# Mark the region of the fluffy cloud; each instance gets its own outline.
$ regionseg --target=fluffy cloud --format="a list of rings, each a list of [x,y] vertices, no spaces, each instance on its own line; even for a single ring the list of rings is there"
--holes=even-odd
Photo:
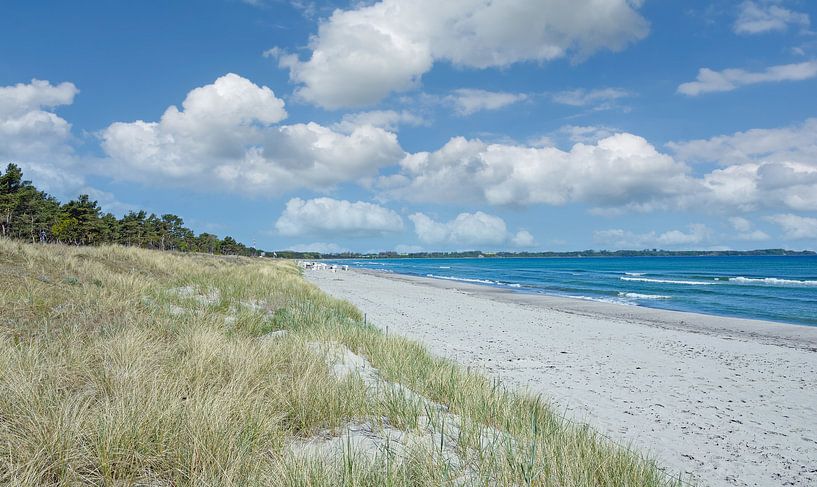
[[[709,201],[723,207],[737,208],[744,211],[749,211],[764,207],[784,207],[796,210],[808,211],[817,209],[817,168],[795,163],[762,163],[735,165],[713,171],[703,177],[703,184],[709,193],[705,195]]]
[[[276,230],[283,236],[322,235],[353,237],[370,237],[403,230],[403,220],[398,214],[391,210],[378,205],[360,201],[353,202],[323,197],[307,200],[296,198],[289,200],[284,211],[275,224]]]
[[[504,107],[527,99],[527,95],[519,93],[495,92],[477,89],[457,89],[445,99],[454,106],[456,111],[459,115],[466,116],[484,110],[496,110]]]
[[[633,95],[627,91],[619,88],[604,88],[602,89],[588,90],[580,89],[558,92],[551,95],[551,98],[554,102],[567,105],[580,107],[591,106],[595,110],[606,110],[618,107],[616,101]]]
[[[696,162],[715,162],[727,167],[709,172],[701,179],[708,193],[708,199],[712,202],[751,211],[759,207],[785,207],[793,210],[808,211],[817,210],[817,119],[809,119],[799,125],[770,129],[756,129],[705,139],[667,144],[681,160]]]
[[[783,230],[785,238],[793,240],[806,239],[817,239],[817,218],[805,217],[792,214],[778,214],[765,218],[769,221],[777,225]]]
[[[737,233],[731,236],[739,240],[752,241],[759,241],[768,240],[771,236],[760,230],[753,229],[753,225],[752,222],[745,218],[741,217],[729,217],[729,222],[732,227]]]
[[[503,67],[522,61],[548,61],[572,54],[580,58],[601,49],[617,51],[646,36],[649,23],[635,10],[642,2],[633,0],[585,0],[542,2],[538,0],[458,0],[443,2],[428,0],[384,0],[371,4],[364,3],[350,10],[337,10],[319,26],[318,33],[310,41],[311,54],[307,60],[277,52],[281,66],[289,69],[291,81],[301,85],[296,92],[301,98],[327,108],[373,104],[393,91],[402,91],[415,87],[424,73],[428,72],[436,61],[447,61],[459,66],[475,68]]]
[[[0,87],[0,157],[25,162],[43,161],[56,158],[63,159],[72,153],[69,143],[71,135],[71,125],[53,112],[56,107],[70,105],[79,91],[74,84],[67,82],[53,85],[47,81],[33,79],[29,84],[20,83],[12,86]]]
[[[535,245],[534,237],[526,230],[521,230],[515,234],[509,234],[504,219],[478,211],[474,213],[461,213],[451,221],[445,222],[439,222],[422,213],[416,213],[409,216],[414,225],[417,236],[424,243],[433,245],[454,246],[501,246],[509,243],[515,246],[528,247]]]
[[[520,230],[511,238],[511,242],[514,246],[519,247],[532,247],[536,245],[535,239],[531,233],[525,230]]]
[[[0,87],[0,116],[6,117],[16,115],[21,115],[32,111],[72,104],[74,98],[79,91],[73,83],[65,82],[53,86],[48,81],[33,79],[30,84],[19,83],[12,86]]]
[[[744,218],[740,217],[732,217],[728,219],[730,223],[735,230],[739,232],[746,232],[750,231],[752,227],[752,223],[748,220]]]
[[[38,188],[62,199],[74,198],[79,194],[88,194],[106,210],[120,213],[132,209],[131,205],[118,201],[112,194],[95,188],[86,183],[73,148],[74,139],[71,132],[71,124],[53,112],[59,107],[72,104],[79,91],[73,83],[65,82],[54,85],[47,81],[33,79],[30,83],[20,83],[10,86],[0,87],[0,162],[16,162],[23,170],[25,177],[33,182]]]
[[[385,195],[414,201],[437,202],[488,203],[494,205],[524,205],[540,203],[558,205],[574,202],[583,202],[602,207],[627,206],[638,209],[647,209],[690,190],[693,183],[687,173],[687,167],[660,153],[643,138],[630,134],[622,133],[605,138],[593,145],[577,144],[568,152],[552,147],[531,147],[501,144],[488,144],[481,141],[455,137],[437,151],[411,154],[401,161],[399,174],[381,178],[378,183]]]
[[[734,31],[739,34],[756,34],[773,31],[785,31],[790,26],[808,28],[810,24],[810,18],[808,14],[790,10],[770,2],[745,1],[740,5],[738,16],[733,26]]]
[[[704,93],[732,91],[742,86],[760,83],[787,81],[796,81],[814,78],[817,74],[817,61],[809,61],[801,63],[771,66],[760,72],[752,72],[741,69],[726,69],[718,72],[708,68],[700,68],[696,81],[689,82],[679,85],[677,92],[689,96],[696,96]]]
[[[505,205],[510,206],[540,204],[557,205],[580,203],[591,205],[594,212],[605,214],[663,209],[703,209],[725,213],[763,209],[817,211],[817,118],[794,126],[771,129],[756,129],[707,139],[668,143],[675,156],[660,152],[643,138],[627,133],[612,134],[606,127],[565,127],[556,133],[578,142],[569,150],[558,149],[547,136],[528,145],[486,143],[477,139],[453,138],[437,151],[409,154],[400,163],[398,172],[380,177],[375,184],[383,199],[393,198],[417,202]],[[697,176],[690,163],[717,164]],[[759,239],[761,233],[755,233],[752,238]]]
[[[404,110],[399,112],[392,110],[375,110],[348,114],[344,115],[341,121],[333,126],[337,129],[345,133],[350,133],[360,126],[368,125],[386,130],[395,133],[400,125],[404,125],[417,126],[426,124],[426,121],[421,117],[413,113]]]
[[[374,175],[381,166],[393,163],[401,158],[403,153],[394,134],[372,125],[357,126],[345,134],[314,123],[287,125],[273,125],[287,117],[283,103],[268,87],[260,87],[233,73],[219,78],[212,84],[191,90],[180,109],[170,106],[158,122],[113,123],[101,133],[102,145],[111,160],[102,169],[116,178],[197,186],[208,185],[221,189],[254,194],[277,194],[297,188],[324,190],[341,182]]]
[[[780,162],[795,161],[817,165],[817,118],[811,118],[798,125],[769,129],[753,129],[728,135],[682,142],[673,142],[667,145],[682,159],[697,162],[714,162],[725,165],[755,162],[762,160],[769,162]]]
[[[710,238],[711,232],[705,225],[699,224],[689,225],[689,230],[685,232],[678,230],[672,230],[660,233],[653,231],[646,233],[640,234],[620,229],[613,229],[594,232],[594,240],[605,245],[610,245],[615,248],[672,247],[686,247],[702,243]]]

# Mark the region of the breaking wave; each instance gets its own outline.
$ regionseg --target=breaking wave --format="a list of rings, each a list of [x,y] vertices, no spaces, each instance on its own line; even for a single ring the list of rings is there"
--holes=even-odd
[[[581,300],[615,304],[622,305],[635,306],[635,304],[630,300],[620,298],[606,297],[595,297],[580,295],[564,295],[564,297]]]
[[[619,292],[618,296],[627,298],[636,299],[671,299],[671,296],[661,295],[654,295],[638,293],[630,292]]]
[[[628,281],[642,282],[653,283],[672,284],[685,285],[712,285],[717,283],[715,282],[694,281],[684,280],[680,280],[658,279],[638,277],[620,277],[621,280]]]
[[[738,277],[732,277],[728,279],[728,281],[742,284],[764,284],[774,286],[817,286],[817,280],[798,280],[774,278],[769,277],[763,278],[749,278],[740,276]]]
[[[481,279],[465,278],[450,276],[445,276],[430,274],[426,274],[426,277],[462,282],[488,284],[494,285],[498,283],[497,282],[490,280]]]

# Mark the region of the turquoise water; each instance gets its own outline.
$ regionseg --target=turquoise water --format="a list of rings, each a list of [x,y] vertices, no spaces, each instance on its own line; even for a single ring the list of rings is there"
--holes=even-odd
[[[518,292],[537,293],[649,307],[817,326],[817,257],[648,257],[604,258],[518,258],[346,260],[343,264],[382,271],[460,281],[510,289]]]

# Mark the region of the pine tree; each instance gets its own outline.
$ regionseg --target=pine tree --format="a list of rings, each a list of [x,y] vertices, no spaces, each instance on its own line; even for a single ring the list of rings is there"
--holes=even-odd
[[[257,255],[256,249],[248,248],[231,237],[227,237],[222,241],[215,235],[203,233],[197,237],[191,229],[185,227],[183,219],[175,214],[149,215],[143,210],[137,212],[131,211],[119,220],[111,213],[102,214],[98,203],[85,194],[62,205],[53,197],[38,189],[29,181],[23,179],[23,173],[19,166],[9,163],[4,172],[0,172],[0,236],[34,242],[56,242],[80,245],[97,245],[114,243],[165,250],[208,252],[218,254]]]
[[[95,245],[99,243],[102,232],[100,218],[100,209],[96,201],[91,200],[88,194],[81,194],[77,200],[71,200],[62,207],[60,212],[61,216],[61,221],[75,222],[76,227],[75,231],[69,232],[74,238],[73,244],[82,245]]]

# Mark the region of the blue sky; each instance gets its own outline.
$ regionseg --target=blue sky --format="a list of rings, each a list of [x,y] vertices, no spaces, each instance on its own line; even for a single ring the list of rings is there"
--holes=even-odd
[[[36,184],[65,200],[87,191],[107,209],[119,214],[133,208],[179,214],[194,230],[214,232],[268,249],[357,250],[663,248],[817,248],[817,26],[817,4],[807,1],[496,0],[322,2],[273,0],[200,0],[195,2],[53,1],[4,1],[0,18],[0,162],[18,162]]]

